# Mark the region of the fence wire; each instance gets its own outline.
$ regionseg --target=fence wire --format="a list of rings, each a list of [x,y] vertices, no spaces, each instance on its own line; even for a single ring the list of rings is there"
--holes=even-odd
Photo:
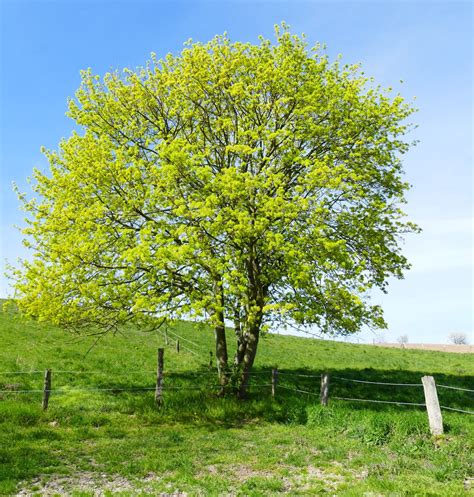
[[[38,371],[40,370],[35,370],[33,371],[6,371],[0,372],[0,375],[21,374],[31,374],[44,373],[44,370]]]
[[[277,388],[283,388],[288,390],[311,395],[318,396],[318,398],[320,394],[318,393],[308,391],[290,387],[282,385],[278,385]]]
[[[199,371],[195,372],[187,370],[175,370],[171,371],[164,371],[163,375],[182,374],[197,376],[217,375],[217,371]],[[102,371],[85,371],[57,370],[50,368],[53,374],[89,374],[93,375],[98,374],[105,374],[110,375],[110,372]],[[129,370],[122,372],[115,372],[112,376],[127,376],[131,374],[156,374],[156,370]],[[0,372],[0,375],[21,374],[44,374],[45,370],[38,370],[36,371],[10,371]],[[272,371],[252,371],[247,374],[251,376],[265,374],[270,375]],[[228,372],[232,374],[232,371]]]
[[[448,410],[453,411],[470,414],[473,415],[474,413],[474,411],[463,410],[461,409],[444,406],[441,406],[440,404],[440,408]]]
[[[115,392],[121,391],[126,392],[152,391],[156,390],[156,386],[152,387],[133,387],[127,388],[115,387],[99,388],[101,387],[93,388],[70,388],[48,389],[45,390],[41,389],[17,390],[16,389],[0,390],[0,393],[42,393],[45,391],[52,393],[61,393],[92,392],[108,391]],[[219,389],[223,387],[219,385],[183,386],[171,386],[163,385],[163,391],[176,390],[192,390],[215,389]],[[272,387],[271,383],[266,384],[261,384],[249,385],[249,388]]]
[[[202,348],[202,346],[193,341],[178,334],[168,329],[165,332],[163,329],[162,333],[165,333],[173,335],[180,339],[189,343],[193,345],[198,348]]]
[[[444,385],[440,384],[436,384],[437,387],[439,387],[443,388],[456,390],[469,392],[474,393],[474,390],[470,389],[457,387]]]
[[[307,374],[291,373],[287,373],[278,371],[278,375],[286,376],[291,377],[301,377],[316,378],[320,378],[321,374],[322,373],[316,374]]]
[[[358,383],[369,384],[381,385],[394,386],[398,386],[419,387],[424,386],[420,383],[399,383],[383,382],[379,382],[363,380],[358,380],[335,376],[331,376],[331,378],[337,379],[345,381]]]
[[[369,399],[349,398],[345,397],[337,397],[333,396],[332,399],[348,401],[366,402],[373,403],[393,404],[402,405],[406,405],[421,406],[426,407],[426,403],[414,403],[410,402],[392,401],[379,400]]]

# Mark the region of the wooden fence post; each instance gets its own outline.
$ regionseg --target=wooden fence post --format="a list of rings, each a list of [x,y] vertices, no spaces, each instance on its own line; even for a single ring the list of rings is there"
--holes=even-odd
[[[277,382],[278,380],[278,370],[277,368],[273,368],[272,371],[272,384],[271,382],[272,390],[272,398],[275,398]]]
[[[321,405],[326,406],[328,405],[329,393],[329,389],[330,377],[329,373],[324,373],[322,374],[321,375],[321,382],[320,399]]]
[[[176,340],[176,350],[179,354],[180,350],[180,345],[179,340]]]
[[[158,352],[157,375],[156,387],[155,394],[155,403],[157,406],[161,406],[163,402],[162,398],[163,382],[163,377],[164,355],[164,349],[159,347]]]
[[[431,376],[423,376],[422,380],[429,423],[431,433],[434,435],[439,435],[443,434],[443,424],[441,411],[437,394],[436,386],[434,378]]]
[[[44,381],[43,396],[42,407],[45,411],[48,407],[49,400],[51,389],[51,369],[47,369],[45,372]]]

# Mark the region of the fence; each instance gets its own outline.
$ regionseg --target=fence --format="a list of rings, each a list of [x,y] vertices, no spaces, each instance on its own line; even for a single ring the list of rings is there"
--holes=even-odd
[[[441,384],[436,385],[433,376],[423,376],[420,383],[402,383],[375,381],[343,377],[327,373],[317,374],[294,373],[282,371],[275,368],[267,372],[259,371],[250,373],[254,377],[261,377],[264,373],[270,379],[270,383],[262,383],[252,384],[252,388],[271,388],[271,396],[275,398],[279,389],[300,394],[319,397],[321,405],[327,406],[330,399],[341,401],[423,407],[427,410],[429,425],[432,434],[438,435],[443,433],[442,410],[473,415],[474,411],[441,405],[438,399],[438,388],[462,392],[469,394],[474,393],[473,389]],[[330,395],[330,384],[337,383],[350,383],[362,385],[375,385],[393,387],[423,388],[425,402],[411,402],[340,396]],[[155,402],[158,408],[163,404],[164,392],[180,390],[202,390],[204,386],[165,386],[164,378],[170,373],[165,374],[164,365],[164,349],[160,348],[158,351],[156,371],[147,371],[141,370],[124,372],[124,375],[129,376],[134,373],[156,373],[156,384],[152,387],[122,387],[75,388],[74,392],[155,392]],[[19,384],[5,385],[0,394],[25,393],[42,393],[42,406],[45,411],[48,407],[51,393],[58,394],[71,392],[64,389],[56,389],[52,387],[52,369],[47,369],[44,373],[43,389],[21,389]],[[291,378],[302,379],[311,381],[316,379],[320,382],[319,393],[293,385],[283,384],[282,379]],[[54,374],[87,375],[105,374],[103,371],[78,371],[56,370]],[[33,371],[3,371],[0,375],[27,375],[42,374],[44,371],[37,370]],[[184,371],[180,373],[197,377],[210,376],[215,377],[215,371],[201,372],[194,372]],[[207,389],[211,388],[222,389],[221,385],[206,385]],[[176,340],[178,348],[180,341]]]
[[[416,387],[423,388],[425,401],[424,403],[408,402],[361,398],[332,396],[332,399],[344,401],[413,406],[420,407],[425,407],[427,411],[430,429],[432,434],[437,435],[444,433],[441,409],[468,414],[474,414],[474,411],[446,406],[440,405],[437,392],[437,388],[443,388],[465,392],[474,393],[474,390],[470,389],[439,384],[437,386],[433,376],[423,376],[420,383],[400,383],[371,381],[335,376],[330,376],[328,372],[321,375],[321,384],[319,396],[322,405],[327,406],[329,399],[329,388],[330,378],[345,382],[350,382],[359,384],[380,385],[394,387]],[[312,395],[319,395],[310,391],[284,386],[281,387],[300,393]],[[320,375],[296,375],[294,376],[317,377]]]

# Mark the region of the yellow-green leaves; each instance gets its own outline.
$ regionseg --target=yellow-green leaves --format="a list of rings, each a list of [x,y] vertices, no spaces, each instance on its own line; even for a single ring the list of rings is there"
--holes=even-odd
[[[364,324],[383,326],[380,308],[368,305],[363,294],[374,285],[384,289],[389,276],[401,277],[408,265],[398,248],[400,234],[417,228],[404,220],[398,205],[403,202],[407,184],[402,181],[400,155],[408,149],[406,120],[413,110],[399,95],[392,98],[360,73],[358,66],[331,64],[319,45],[309,51],[303,38],[293,36],[284,25],[276,30],[276,43],[261,38],[260,44],[233,43],[223,35],[203,44],[189,42],[181,54],[158,60],[154,54],[144,68],[111,73],[100,79],[89,70],[82,72],[82,85],[69,105],[69,114],[82,129],[60,144],[58,152],[45,152],[50,164],[50,174],[33,173],[39,201],[24,202],[31,221],[25,232],[38,255],[14,273],[23,309],[31,314],[70,326],[92,323],[107,328],[135,319],[196,315],[211,320],[221,311],[230,319],[237,306],[247,326],[285,320],[342,332],[354,332]],[[223,303],[216,295],[216,288],[223,292]]]

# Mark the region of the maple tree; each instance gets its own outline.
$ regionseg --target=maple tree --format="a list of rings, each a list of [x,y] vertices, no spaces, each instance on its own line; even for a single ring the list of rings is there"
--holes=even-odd
[[[154,55],[143,69],[109,73],[102,80],[89,70],[82,72],[82,85],[69,104],[69,114],[79,129],[60,143],[58,152],[45,151],[51,168],[47,174],[34,171],[35,199],[21,196],[30,215],[25,234],[35,256],[13,271],[19,306],[24,313],[74,329],[93,326],[108,331],[131,321],[143,326],[164,319],[195,318],[214,326],[221,383],[227,384],[231,369],[237,373],[239,395],[245,395],[260,335],[268,327],[281,323],[317,327],[324,333],[354,333],[364,326],[385,327],[381,308],[365,298],[373,286],[385,290],[389,276],[400,278],[409,266],[399,247],[401,234],[417,230],[400,208],[409,185],[403,181],[401,158],[411,144],[404,139],[411,126],[405,121],[414,109],[399,96],[375,86],[357,67],[329,61],[320,45],[308,50],[304,37],[294,36],[285,25],[276,28],[276,42],[260,38],[260,44],[232,42],[224,34],[204,44],[188,42],[181,54],[160,60]],[[237,352],[231,368],[227,350],[226,324],[233,321],[237,340]]]

